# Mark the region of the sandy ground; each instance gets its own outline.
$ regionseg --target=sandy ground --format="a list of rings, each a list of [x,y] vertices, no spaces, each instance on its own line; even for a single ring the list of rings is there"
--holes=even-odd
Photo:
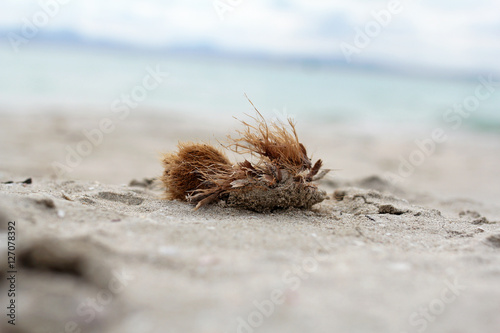
[[[499,179],[500,141],[496,136],[447,131],[448,140],[438,145],[412,173],[395,184],[386,180],[386,172],[397,173],[401,156],[406,159],[417,147],[414,141],[429,138],[433,128],[412,129],[400,128],[372,129],[366,126],[299,123],[299,136],[316,158],[324,158],[326,166],[337,170],[320,185],[332,197],[308,212],[294,209],[266,215],[212,205],[195,212],[187,203],[161,200],[162,188],[141,180],[160,175],[159,152],[174,149],[177,140],[208,140],[215,142],[239,127],[234,119],[193,118],[176,114],[161,116],[139,110],[123,121],[103,113],[72,115],[49,110],[38,114],[0,114],[0,182],[15,182],[0,185],[0,214],[2,238],[2,272],[7,271],[6,244],[7,221],[16,220],[17,310],[16,326],[9,325],[3,313],[2,332],[365,332],[500,332],[500,202]],[[103,117],[110,117],[116,127],[64,174],[51,166],[56,162],[65,165],[68,152],[86,139],[82,131],[96,129]],[[4,272],[1,299],[2,309],[8,301]],[[32,184],[16,183],[32,177]]]

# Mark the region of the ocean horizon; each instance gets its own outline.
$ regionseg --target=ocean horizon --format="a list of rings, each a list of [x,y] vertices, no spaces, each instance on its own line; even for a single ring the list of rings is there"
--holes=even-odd
[[[306,116],[325,122],[340,122],[389,123],[393,122],[431,124],[447,121],[454,122],[454,118],[460,115],[460,104],[465,110],[462,115],[464,127],[478,131],[500,132],[500,97],[496,75],[484,73],[466,76],[447,76],[419,74],[412,75],[382,68],[347,67],[308,61],[290,61],[229,57],[212,57],[207,55],[136,52],[104,47],[83,48],[72,45],[33,44],[17,55],[5,48],[0,50],[0,61],[7,65],[0,79],[0,107],[4,110],[11,108],[22,108],[80,106],[105,108],[134,89],[148,72],[158,70],[169,75],[139,103],[142,108],[198,114],[207,113],[229,115],[248,111],[249,104],[244,95],[248,96],[264,114],[281,117],[296,116]],[[487,80],[494,81],[494,90],[485,98],[474,97],[480,86]]]

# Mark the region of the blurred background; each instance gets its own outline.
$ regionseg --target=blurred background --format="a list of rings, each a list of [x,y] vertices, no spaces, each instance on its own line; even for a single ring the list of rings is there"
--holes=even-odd
[[[331,181],[356,179],[376,175],[392,181],[395,174],[399,185],[451,195],[496,200],[496,189],[488,185],[497,175],[500,122],[500,2],[491,0],[466,1],[448,0],[394,1],[218,0],[166,1],[96,0],[2,0],[0,14],[0,164],[0,177],[10,181],[14,176],[90,180],[123,184],[134,178],[158,176],[162,172],[159,153],[175,149],[178,140],[201,140],[215,143],[239,127],[237,120],[254,113],[245,93],[267,119],[295,119],[300,137],[314,158],[322,157],[326,166],[336,170],[331,176]],[[441,129],[447,139],[425,150],[415,140],[430,143],[434,129]],[[102,129],[101,120],[111,118],[110,131]]]
[[[73,106],[110,108],[113,101],[142,81],[147,67],[159,67],[170,76],[140,104],[162,112],[211,113],[233,115],[252,110],[243,94],[247,94],[263,113],[291,115],[335,122],[349,121],[364,122],[374,126],[379,123],[396,122],[419,123],[442,122],[445,111],[474,92],[479,76],[497,75],[500,71],[500,3],[492,0],[465,1],[449,0],[421,1],[363,1],[341,0],[317,1],[295,0],[194,0],[190,1],[74,0],[3,0],[0,13],[0,109],[43,109]],[[465,127],[481,131],[500,131],[500,93],[483,102],[465,123]]]

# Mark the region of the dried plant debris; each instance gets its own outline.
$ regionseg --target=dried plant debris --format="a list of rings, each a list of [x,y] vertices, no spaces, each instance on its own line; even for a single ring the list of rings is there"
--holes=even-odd
[[[177,152],[165,154],[163,158],[164,172],[161,179],[166,187],[166,198],[184,200],[197,205],[196,209],[210,203],[223,201],[227,206],[262,212],[267,212],[292,207],[308,209],[327,198],[327,193],[319,189],[313,182],[324,177],[330,170],[322,170],[322,161],[318,160],[313,164],[303,144],[299,141],[293,121],[289,119],[287,124],[276,122],[267,123],[263,116],[256,109],[257,115],[253,118],[255,125],[242,121],[245,129],[237,131],[238,137],[228,136],[228,144],[222,146],[235,153],[248,155],[257,161],[251,162],[247,159],[233,165],[222,151],[208,144],[198,143],[179,143]]]

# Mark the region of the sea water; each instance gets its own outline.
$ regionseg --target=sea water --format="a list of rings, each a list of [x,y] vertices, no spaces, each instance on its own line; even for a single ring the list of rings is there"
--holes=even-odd
[[[186,112],[192,114],[208,113],[232,116],[252,111],[244,93],[248,96],[263,114],[281,117],[298,116],[325,122],[360,121],[371,123],[401,122],[406,123],[436,123],[445,121],[446,114],[451,115],[451,110],[466,102],[472,103],[481,79],[488,80],[488,72],[466,77],[446,77],[400,73],[307,62],[287,62],[209,56],[135,52],[128,50],[61,46],[57,45],[36,45],[32,43],[16,53],[4,45],[0,45],[0,111],[17,106],[24,106],[46,110],[50,107],[60,107],[70,113],[72,109],[64,106],[87,106],[112,107],[112,103],[141,84],[148,70],[156,69],[169,73],[165,80],[139,103],[141,107],[154,109],[158,112]],[[483,131],[500,132],[500,84],[487,98],[480,99],[477,105],[471,104],[463,120],[467,128]]]

